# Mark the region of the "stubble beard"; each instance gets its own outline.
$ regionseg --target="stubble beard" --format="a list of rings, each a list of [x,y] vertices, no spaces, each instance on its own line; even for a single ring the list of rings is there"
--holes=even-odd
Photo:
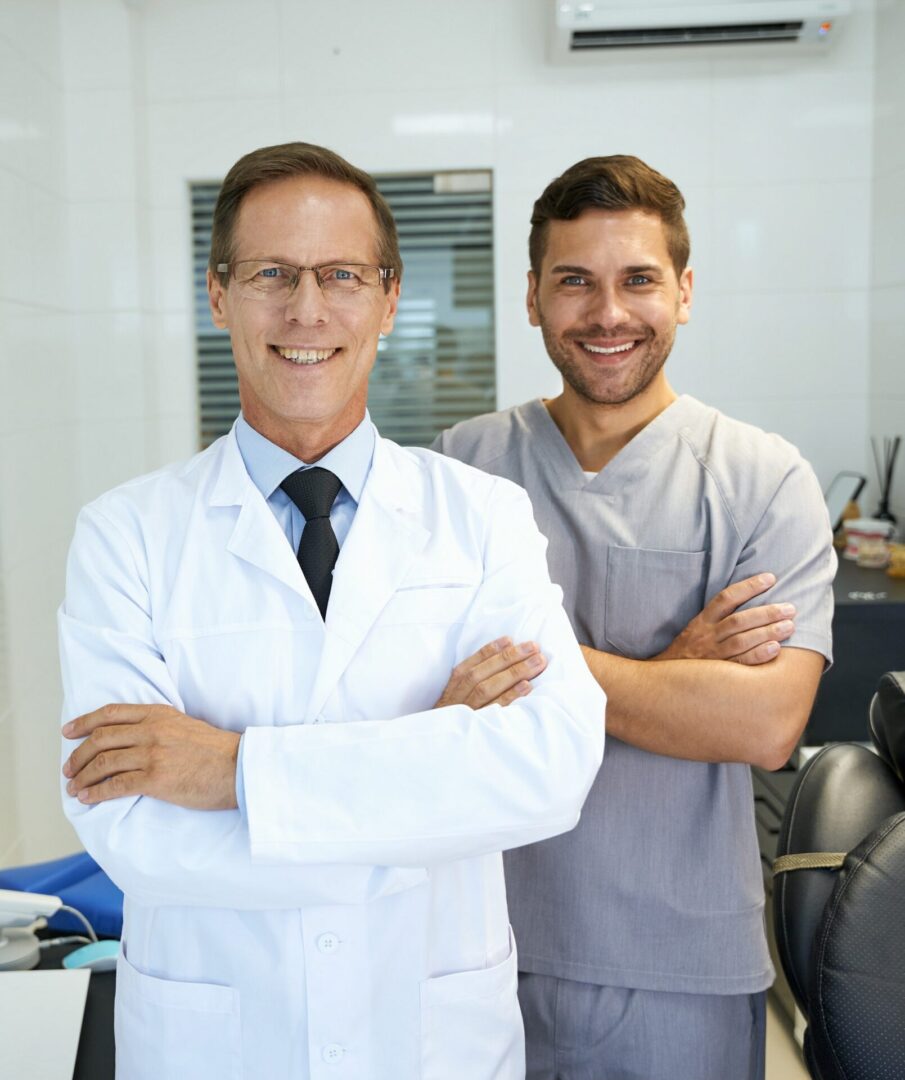
[[[572,350],[581,348],[572,334],[557,337],[541,317],[540,326],[548,355],[568,385],[579,397],[593,404],[606,405],[621,405],[633,399],[646,390],[664,366],[673,346],[676,329],[674,325],[669,333],[653,334],[649,332],[641,341],[641,354],[628,371],[609,371],[605,368],[594,368],[590,355],[585,366],[575,356]],[[613,338],[635,336],[629,333],[605,335],[598,327],[582,333],[582,337],[602,337],[609,336]]]

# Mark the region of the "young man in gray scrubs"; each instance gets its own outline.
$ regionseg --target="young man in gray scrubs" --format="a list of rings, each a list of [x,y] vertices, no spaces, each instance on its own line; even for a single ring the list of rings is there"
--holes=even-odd
[[[763,886],[755,831],[749,764],[778,769],[790,755],[805,725],[821,672],[831,657],[832,580],[836,569],[828,518],[813,471],[791,445],[671,389],[664,368],[678,326],[689,319],[693,287],[683,197],[673,183],[633,156],[582,160],[549,185],[534,206],[527,309],[564,381],[562,395],[462,423],[440,437],[435,448],[526,487],[541,531],[549,538],[548,561],[592,671],[607,693],[608,752],[577,830],[509,854],[506,868],[512,918],[520,953],[520,996],[526,1024],[529,1080],[745,1080],[763,1077],[764,997],[773,975],[763,932]],[[766,591],[767,606],[750,608],[752,597]]]

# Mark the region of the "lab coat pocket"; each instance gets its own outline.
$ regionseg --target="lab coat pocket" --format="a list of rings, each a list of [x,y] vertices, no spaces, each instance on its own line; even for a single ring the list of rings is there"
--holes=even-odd
[[[162,979],[140,973],[121,953],[118,960],[115,1008],[116,1080],[198,1080],[209,1077],[213,1080],[242,1080],[239,991],[227,986]]]
[[[660,653],[704,606],[706,563],[707,553],[703,551],[679,551],[613,546],[609,550],[605,589],[605,639],[612,650],[631,658],[645,659]]]
[[[521,1080],[525,1073],[524,1038],[522,1021],[517,998],[517,954],[510,931],[510,953],[503,962],[489,968],[456,973],[424,981],[421,985],[421,1029],[422,1080]]]
[[[477,583],[467,582],[433,582],[427,583],[408,584],[396,591],[388,602],[380,616],[380,626],[393,625],[458,624],[465,617],[477,590]]]

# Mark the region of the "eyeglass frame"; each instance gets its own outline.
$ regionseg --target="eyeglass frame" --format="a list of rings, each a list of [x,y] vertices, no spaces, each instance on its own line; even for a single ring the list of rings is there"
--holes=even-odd
[[[302,266],[274,259],[241,259],[217,264],[216,273],[235,279],[234,273],[229,269],[245,262],[271,263],[276,266],[291,267],[296,273],[296,279],[286,295],[292,296],[299,285],[304,272],[310,271],[314,273],[316,281],[322,293],[324,289],[320,274],[321,269],[328,267],[348,267],[371,268],[376,269],[379,274],[379,279],[375,286],[382,285],[386,291],[388,281],[395,279],[395,268],[389,267],[382,267],[371,264],[335,261],[313,266]],[[261,291],[262,296],[268,295],[265,291]]]

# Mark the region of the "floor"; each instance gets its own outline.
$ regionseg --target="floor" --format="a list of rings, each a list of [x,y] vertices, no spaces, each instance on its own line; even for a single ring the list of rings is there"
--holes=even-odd
[[[791,1026],[776,1007],[768,995],[766,1062],[766,1080],[808,1080],[808,1073],[804,1065],[800,1050],[792,1035]]]

